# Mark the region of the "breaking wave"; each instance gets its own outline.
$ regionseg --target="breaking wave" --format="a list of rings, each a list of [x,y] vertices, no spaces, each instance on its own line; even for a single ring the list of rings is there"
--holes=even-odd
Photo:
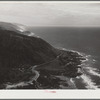
[[[93,80],[87,75],[85,74],[80,77],[85,85],[87,86],[84,86],[88,89],[98,89],[98,85],[97,87],[95,82],[93,82]]]
[[[35,73],[35,76],[31,77],[29,81],[27,82],[21,82],[13,84],[12,83],[8,84],[10,83],[6,84],[5,85],[6,89],[9,89],[14,88],[27,86],[34,83],[32,82],[35,81],[38,79],[39,75],[40,75],[38,71],[37,71],[33,69],[37,66],[33,66],[32,68],[32,72]]]
[[[93,59],[91,55],[85,55],[86,60],[84,61],[83,62],[81,65],[83,69],[84,73],[83,75],[78,78],[81,79],[84,84],[87,90],[88,89],[100,89],[98,84],[97,86],[96,83],[93,79],[92,76],[100,77],[99,70],[98,68],[93,68],[95,67],[94,64],[96,61],[97,60]]]
[[[81,66],[83,71],[83,75],[82,75],[78,77],[75,78],[77,78],[76,82],[77,80],[81,80],[81,83],[84,85],[85,89],[99,89],[99,85],[96,85],[96,83],[93,79],[92,76],[100,77],[100,76],[99,72],[97,68],[94,68],[93,64],[95,63],[95,60],[91,58],[93,57],[90,55],[86,55],[86,54],[71,50],[70,50],[63,48],[59,48],[63,50],[75,52],[82,56],[82,57],[86,59],[87,60],[82,60],[82,64],[78,66]],[[6,89],[14,88],[26,86],[30,84],[33,84],[33,81],[36,81],[38,79],[39,75],[40,75],[38,71],[37,71],[33,69],[37,66],[33,66],[32,68],[32,72],[35,73],[35,76],[31,77],[30,80],[31,81],[26,82],[22,82],[14,84],[6,84]],[[75,79],[70,79],[70,81],[66,80],[68,81],[66,82],[70,82],[71,86],[76,87],[78,90],[78,86],[76,86],[75,82]],[[63,88],[65,88],[64,85]],[[67,79],[67,77],[65,78]]]
[[[86,71],[92,75],[99,77],[100,77],[100,75],[97,68],[88,67],[84,68],[88,70]]]
[[[69,51],[76,52],[84,58],[86,59],[84,60],[82,60],[82,64],[78,66],[81,66],[83,70],[83,75],[82,75],[78,77],[77,78],[77,79],[82,80],[82,84],[84,84],[84,87],[87,89],[100,89],[99,87],[100,85],[96,85],[96,83],[92,78],[92,76],[95,76],[100,77],[100,76],[99,72],[97,68],[94,68],[93,64],[97,61],[91,57],[93,56],[89,55],[87,55],[83,53],[76,51],[63,48],[61,49],[64,50]],[[75,84],[75,80],[73,78],[72,80],[73,84]]]

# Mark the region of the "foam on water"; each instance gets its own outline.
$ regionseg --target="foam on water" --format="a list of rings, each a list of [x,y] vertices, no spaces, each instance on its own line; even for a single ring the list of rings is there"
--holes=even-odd
[[[55,77],[59,78],[68,84],[68,86],[65,86],[62,84],[59,85],[61,89],[72,89],[70,88],[75,89],[76,89],[76,86],[73,79],[71,78],[69,78],[65,76],[57,76]]]
[[[83,72],[84,74],[78,77],[75,77],[80,80],[81,78],[83,85],[84,83],[85,88],[90,89],[99,89],[99,84],[97,87],[96,83],[92,80],[91,74],[92,75],[99,77],[100,77],[100,75],[97,68],[93,68],[92,64],[96,61],[93,59],[92,59],[91,55],[86,55],[86,54],[71,50],[68,50],[64,48],[60,48],[63,50],[75,52],[82,56],[82,57],[86,59],[84,60],[82,60],[82,64],[78,66],[82,66],[83,70]],[[20,87],[18,86],[23,86],[21,87],[26,86],[30,84],[34,84],[32,83],[34,79],[35,82],[39,76],[39,72],[38,72],[35,70],[33,69],[38,66],[33,66],[32,71],[33,72],[35,72],[37,74],[33,77],[31,77],[30,81],[26,82],[22,82],[14,84],[8,84],[6,85],[6,89],[15,88]],[[70,80],[63,76],[64,77],[59,77],[63,80],[67,80],[65,81],[70,84],[72,87],[76,87],[75,82],[75,80],[71,79]],[[90,66],[92,67],[87,67]],[[88,76],[87,74],[88,72]],[[64,86],[63,88],[65,88]]]
[[[35,73],[35,76],[31,77],[29,81],[27,82],[22,82],[11,84],[5,84],[6,89],[14,88],[27,86],[34,83],[32,82],[35,81],[38,79],[39,75],[40,75],[38,71],[37,71],[33,69],[37,66],[36,65],[32,67],[32,72]]]
[[[84,86],[88,89],[99,89],[97,85],[96,86],[96,82],[95,84],[92,79],[88,76],[85,74],[80,77],[85,85],[87,86]]]
[[[90,72],[90,74],[95,76],[100,77],[100,75],[97,68],[88,67],[84,68],[86,69],[89,74]]]
[[[85,60],[81,60],[82,62],[82,64],[78,66],[82,66],[84,73],[84,74],[79,77],[77,77],[77,79],[81,79],[84,85],[87,89],[100,89],[98,84],[98,87],[95,82],[92,80],[91,75],[93,75],[99,77],[100,77],[100,75],[98,71],[97,73],[98,69],[97,68],[93,68],[93,64],[97,61],[94,59],[93,59],[91,55],[87,55],[83,53],[77,52],[79,51],[70,50],[63,48],[59,48],[63,50],[75,52],[82,56],[84,59],[85,57]],[[71,82],[75,84],[75,79],[74,82],[71,78]],[[88,76],[86,73],[87,71],[89,74]],[[87,66],[92,66],[90,67]],[[85,69],[85,70],[84,71],[84,69]]]
[[[30,84],[27,82],[18,82],[20,83],[12,84],[4,84],[6,85],[6,89],[16,88],[19,87],[28,86]]]
[[[90,55],[87,55],[83,56],[87,59],[84,61],[83,60],[81,65],[83,69],[84,73],[81,77],[80,75],[80,77],[85,85],[87,86],[84,86],[88,89],[99,89],[97,85],[96,86],[96,82],[93,81],[91,75],[99,76],[100,78],[100,74],[97,72],[97,68],[93,68],[93,64],[95,63],[95,60],[91,58],[93,57]],[[88,72],[89,75],[87,75]],[[87,67],[90,66],[92,67]],[[78,76],[78,78],[79,78],[79,77]]]
[[[79,77],[76,78],[81,79],[82,79],[83,83],[84,83],[86,88],[89,89],[99,89],[99,85],[98,87],[95,82],[91,79],[91,75],[92,75],[99,77],[100,77],[100,75],[97,68],[93,68],[93,64],[97,61],[94,59],[93,60],[91,55],[87,55],[83,53],[78,52],[79,51],[68,50],[64,48],[62,48],[62,50],[73,51],[71,52],[76,52],[80,55],[84,57],[85,59],[86,60],[82,60],[82,64],[78,66],[82,66],[83,70],[85,69],[84,74]],[[86,75],[85,71],[89,73],[90,75]],[[90,66],[92,67],[87,67]],[[73,80],[73,82],[74,82],[74,81]]]
[[[81,65],[84,71],[84,74],[82,76],[78,77],[80,79],[81,78],[83,82],[86,86],[84,86],[88,89],[100,89],[98,85],[97,87],[95,80],[94,82],[91,75],[93,75],[99,77],[100,77],[100,75],[97,68],[94,68],[93,64],[97,61],[91,57],[93,56],[89,55],[85,55],[86,60],[81,62],[83,63]],[[91,67],[88,67],[89,66]],[[88,75],[87,76],[87,74],[88,74]]]

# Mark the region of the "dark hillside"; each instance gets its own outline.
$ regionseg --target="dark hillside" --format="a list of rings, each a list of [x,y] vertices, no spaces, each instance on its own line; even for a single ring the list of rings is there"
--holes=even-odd
[[[6,77],[9,72],[10,69],[15,68],[19,68],[25,65],[26,67],[27,65],[27,67],[36,65],[44,63],[56,58],[56,56],[59,54],[56,52],[56,48],[55,50],[51,45],[40,38],[32,36],[27,35],[27,33],[28,32],[28,34],[31,33],[31,32],[27,31],[26,30],[22,32],[16,28],[17,26],[17,25],[13,27],[13,24],[5,23],[0,24],[0,79]],[[8,28],[10,27],[6,27],[10,25],[12,27]],[[3,24],[3,26],[1,25]]]

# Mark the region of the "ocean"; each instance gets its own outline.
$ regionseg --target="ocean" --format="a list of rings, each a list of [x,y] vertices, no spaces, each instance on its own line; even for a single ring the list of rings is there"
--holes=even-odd
[[[81,65],[83,69],[84,73],[84,74],[79,77],[72,79],[73,83],[75,84],[78,89],[99,89],[100,87],[100,46],[99,48],[100,40],[100,28],[98,27],[29,27],[29,30],[42,38],[55,47],[59,48],[64,48],[69,50],[73,50],[82,54],[86,57],[87,60]]]

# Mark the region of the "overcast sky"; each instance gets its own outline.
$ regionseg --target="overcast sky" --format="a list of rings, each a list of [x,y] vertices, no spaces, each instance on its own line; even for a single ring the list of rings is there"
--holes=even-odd
[[[19,23],[22,24],[30,26],[83,26],[81,27],[87,26],[91,26],[93,27],[100,26],[100,3],[52,3],[34,3],[30,2],[32,3],[0,3],[0,21],[9,22]]]

